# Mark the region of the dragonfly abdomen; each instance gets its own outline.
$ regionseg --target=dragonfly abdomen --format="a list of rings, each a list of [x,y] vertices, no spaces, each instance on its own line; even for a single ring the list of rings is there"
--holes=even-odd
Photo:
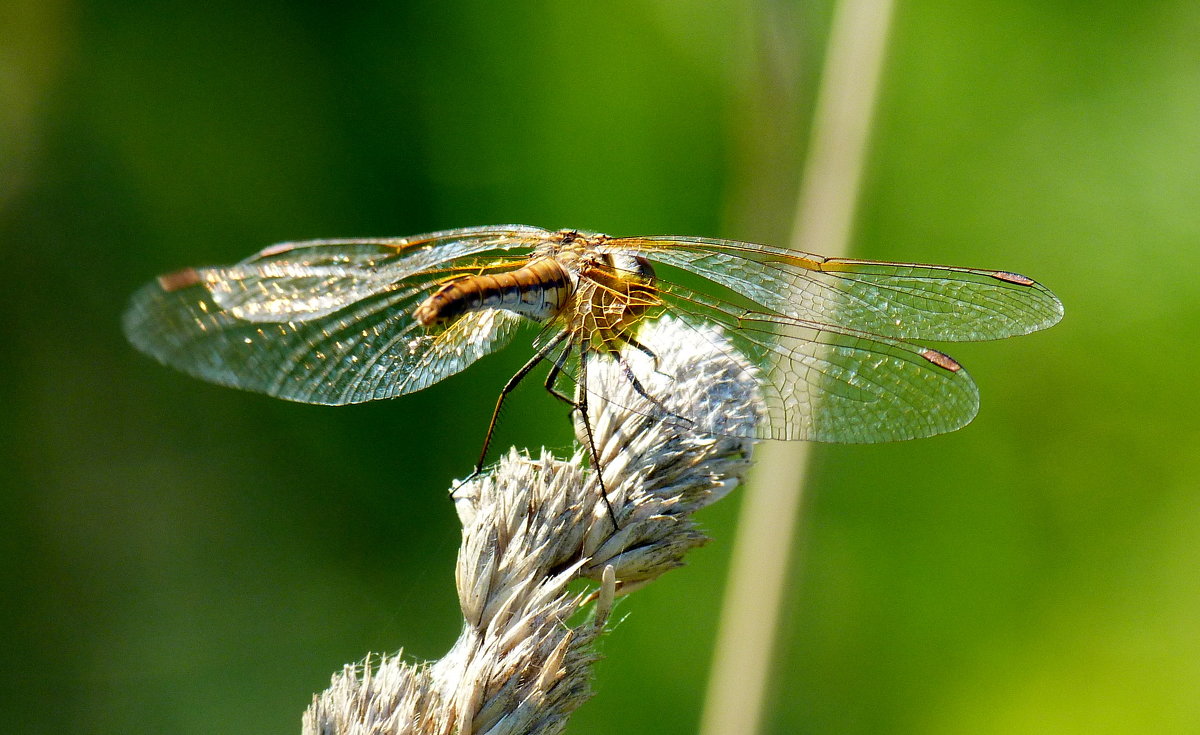
[[[445,283],[415,309],[413,318],[424,327],[445,323],[463,314],[484,309],[505,309],[539,322],[545,322],[559,312],[568,301],[574,288],[572,280],[562,265],[552,258],[540,258],[519,269],[492,274],[467,275]]]

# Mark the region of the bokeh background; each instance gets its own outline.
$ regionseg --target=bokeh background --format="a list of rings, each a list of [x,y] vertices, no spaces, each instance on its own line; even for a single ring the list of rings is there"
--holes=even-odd
[[[118,323],[129,294],[155,274],[187,265],[230,263],[276,240],[410,233],[505,221],[624,234],[683,233],[786,243],[830,14],[829,3],[544,2],[216,2],[184,4],[10,0],[0,5],[0,549],[3,586],[0,721],[20,733],[289,733],[332,673],[371,650],[438,658],[460,626],[451,576],[459,529],[444,491],[472,466],[495,393],[522,356],[501,354],[426,392],[383,404],[323,410],[214,387],[162,368],[125,345]],[[820,448],[809,485],[766,726],[771,733],[1190,733],[1200,731],[1200,356],[1200,5],[1193,1],[925,0],[898,4],[854,246],[857,256],[1000,267],[1033,275],[1056,290],[1068,308],[1062,325],[1029,338],[953,348],[981,385],[984,407],[973,426],[949,436],[898,445]],[[599,695],[575,716],[569,732],[693,733],[697,726],[739,496],[704,514],[713,542],[679,570],[626,600],[595,679]],[[534,389],[518,396],[500,445],[569,447],[563,408]]]

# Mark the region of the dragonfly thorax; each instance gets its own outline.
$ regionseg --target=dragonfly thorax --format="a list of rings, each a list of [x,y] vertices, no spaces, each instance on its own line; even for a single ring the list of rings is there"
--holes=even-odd
[[[590,337],[593,344],[609,352],[619,351],[620,345],[628,341],[634,329],[653,307],[661,305],[654,284],[654,270],[646,258],[626,253],[606,253],[586,261],[580,270],[575,327]]]

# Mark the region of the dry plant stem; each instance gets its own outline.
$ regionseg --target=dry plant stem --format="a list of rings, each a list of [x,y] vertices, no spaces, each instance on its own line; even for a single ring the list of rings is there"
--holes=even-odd
[[[567,462],[543,453],[535,458],[513,450],[492,470],[457,489],[454,499],[464,527],[456,577],[465,626],[447,656],[434,663],[406,663],[399,654],[346,666],[314,700],[302,719],[304,734],[560,733],[570,714],[589,697],[595,640],[603,633],[616,594],[625,593],[682,564],[685,552],[706,542],[690,515],[733,490],[748,467],[753,440],[694,434],[662,419],[661,409],[637,394],[616,364],[597,360],[589,376],[591,392],[608,400],[590,400],[593,433],[611,504],[621,527],[615,531],[592,471],[581,469],[581,452]],[[649,394],[661,397],[668,412],[683,404],[712,417],[702,425],[723,425],[733,434],[752,435],[760,412],[752,369],[729,356],[735,353],[715,329],[702,334],[664,318],[647,328],[664,333],[649,338],[662,348]],[[571,593],[567,584],[580,577],[599,581],[599,590]],[[592,614],[575,623],[589,604]]]
[[[755,474],[760,479],[744,497],[701,727],[704,735],[751,734],[759,731],[791,550],[793,546],[808,450],[791,444],[766,447]],[[814,117],[811,140],[797,208],[792,248],[834,256],[848,251],[892,10],[892,0],[843,0],[836,5]]]

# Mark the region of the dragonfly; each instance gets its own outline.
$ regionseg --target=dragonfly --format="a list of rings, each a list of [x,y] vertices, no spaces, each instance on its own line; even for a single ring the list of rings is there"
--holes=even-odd
[[[1032,279],[1010,271],[826,257],[762,244],[691,236],[617,237],[582,231],[503,225],[448,230],[409,237],[312,240],[275,244],[234,265],[184,269],[160,277],[136,292],[122,322],[131,343],[157,360],[204,380],[309,404],[342,405],[391,398],[427,388],[512,342],[523,325],[532,327],[530,359],[501,389],[475,470],[483,468],[504,398],[539,364],[549,363],[545,388],[587,417],[589,360],[614,359],[638,393],[662,406],[644,387],[664,345],[639,340],[642,324],[669,315],[708,341],[717,325],[759,390],[763,409],[755,428],[737,429],[758,438],[845,443],[871,443],[927,437],[961,428],[977,414],[978,389],[958,361],[924,343],[993,340],[1045,329],[1062,319],[1063,305],[1051,291]],[[729,427],[709,425],[683,407],[664,417],[701,433],[723,434]],[[630,349],[646,354],[651,360],[627,360]],[[574,396],[558,388],[563,381],[576,383]]]

